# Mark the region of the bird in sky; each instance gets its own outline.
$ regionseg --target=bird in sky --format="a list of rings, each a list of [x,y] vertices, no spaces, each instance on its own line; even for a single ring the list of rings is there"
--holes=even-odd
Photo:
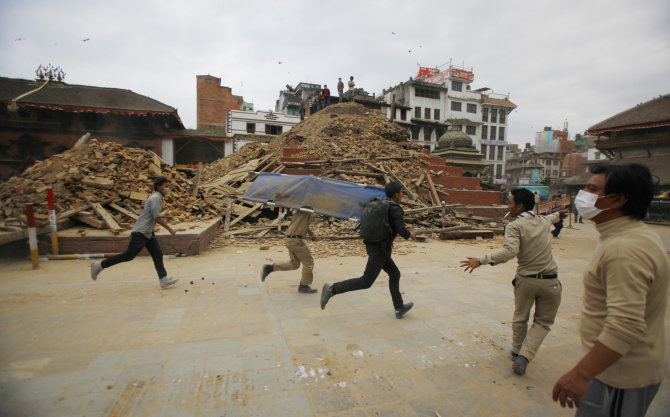
[[[25,40],[25,39],[24,37],[20,37],[14,40],[16,41],[14,42],[19,41]]]
[[[279,61],[278,64],[282,64],[282,61]]]
[[[411,53],[411,49],[407,51],[409,52],[408,53],[412,54]]]
[[[392,33],[391,31],[392,35],[395,35],[395,32],[392,31]]]
[[[85,42],[86,42],[90,40],[90,38],[87,38],[80,41]]]

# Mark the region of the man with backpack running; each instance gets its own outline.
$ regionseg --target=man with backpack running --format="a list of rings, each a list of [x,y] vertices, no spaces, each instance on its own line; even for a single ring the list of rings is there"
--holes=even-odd
[[[402,185],[398,182],[390,182],[384,187],[387,200],[375,199],[367,204],[361,217],[361,232],[368,256],[367,264],[363,275],[359,278],[353,278],[332,284],[326,283],[323,287],[321,297],[321,309],[325,309],[328,300],[334,295],[352,291],[370,288],[382,269],[389,274],[389,288],[395,310],[396,318],[400,319],[412,308],[413,302],[403,303],[399,287],[400,272],[391,257],[393,241],[398,234],[407,239],[415,239],[417,233],[408,231],[405,225],[403,209],[398,204],[402,198]]]

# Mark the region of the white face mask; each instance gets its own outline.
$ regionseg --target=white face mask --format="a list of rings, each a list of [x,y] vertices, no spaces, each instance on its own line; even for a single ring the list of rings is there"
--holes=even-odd
[[[608,209],[599,209],[594,206],[599,198],[609,197],[611,195],[603,196],[598,196],[595,194],[587,192],[583,190],[579,190],[577,196],[575,197],[574,204],[580,216],[587,220],[593,218],[602,212]]]
[[[170,190],[170,188],[168,187],[163,188],[161,191],[160,191],[163,196],[167,196],[169,194]]]

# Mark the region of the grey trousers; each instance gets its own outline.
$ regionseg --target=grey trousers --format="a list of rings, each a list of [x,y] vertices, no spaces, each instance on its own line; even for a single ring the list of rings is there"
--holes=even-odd
[[[590,382],[586,393],[582,398],[580,406],[575,415],[577,417],[643,417],[646,413],[649,406],[660,387],[660,383],[636,389],[622,389],[614,388],[595,379]]]

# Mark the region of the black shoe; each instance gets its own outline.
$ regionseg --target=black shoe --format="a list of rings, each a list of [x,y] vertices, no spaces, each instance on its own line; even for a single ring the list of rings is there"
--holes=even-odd
[[[527,358],[525,356],[521,355],[517,355],[512,366],[513,372],[518,375],[524,375],[526,371],[527,366],[529,362]]]
[[[301,293],[305,293],[307,294],[316,293],[318,289],[312,288],[308,285],[299,285],[298,292]]]
[[[320,304],[322,310],[324,309],[330,298],[334,295],[332,291],[332,285],[327,283],[326,282],[323,286],[321,295]]]
[[[511,359],[514,360],[518,357],[518,353],[516,353],[512,351],[510,351],[511,355]]]
[[[403,317],[413,306],[413,302],[409,302],[404,304],[403,305],[400,309],[396,309],[395,312],[396,318],[399,319]]]
[[[273,265],[272,265],[267,264],[263,266],[261,274],[261,281],[264,282],[267,276],[272,272],[273,272]]]

